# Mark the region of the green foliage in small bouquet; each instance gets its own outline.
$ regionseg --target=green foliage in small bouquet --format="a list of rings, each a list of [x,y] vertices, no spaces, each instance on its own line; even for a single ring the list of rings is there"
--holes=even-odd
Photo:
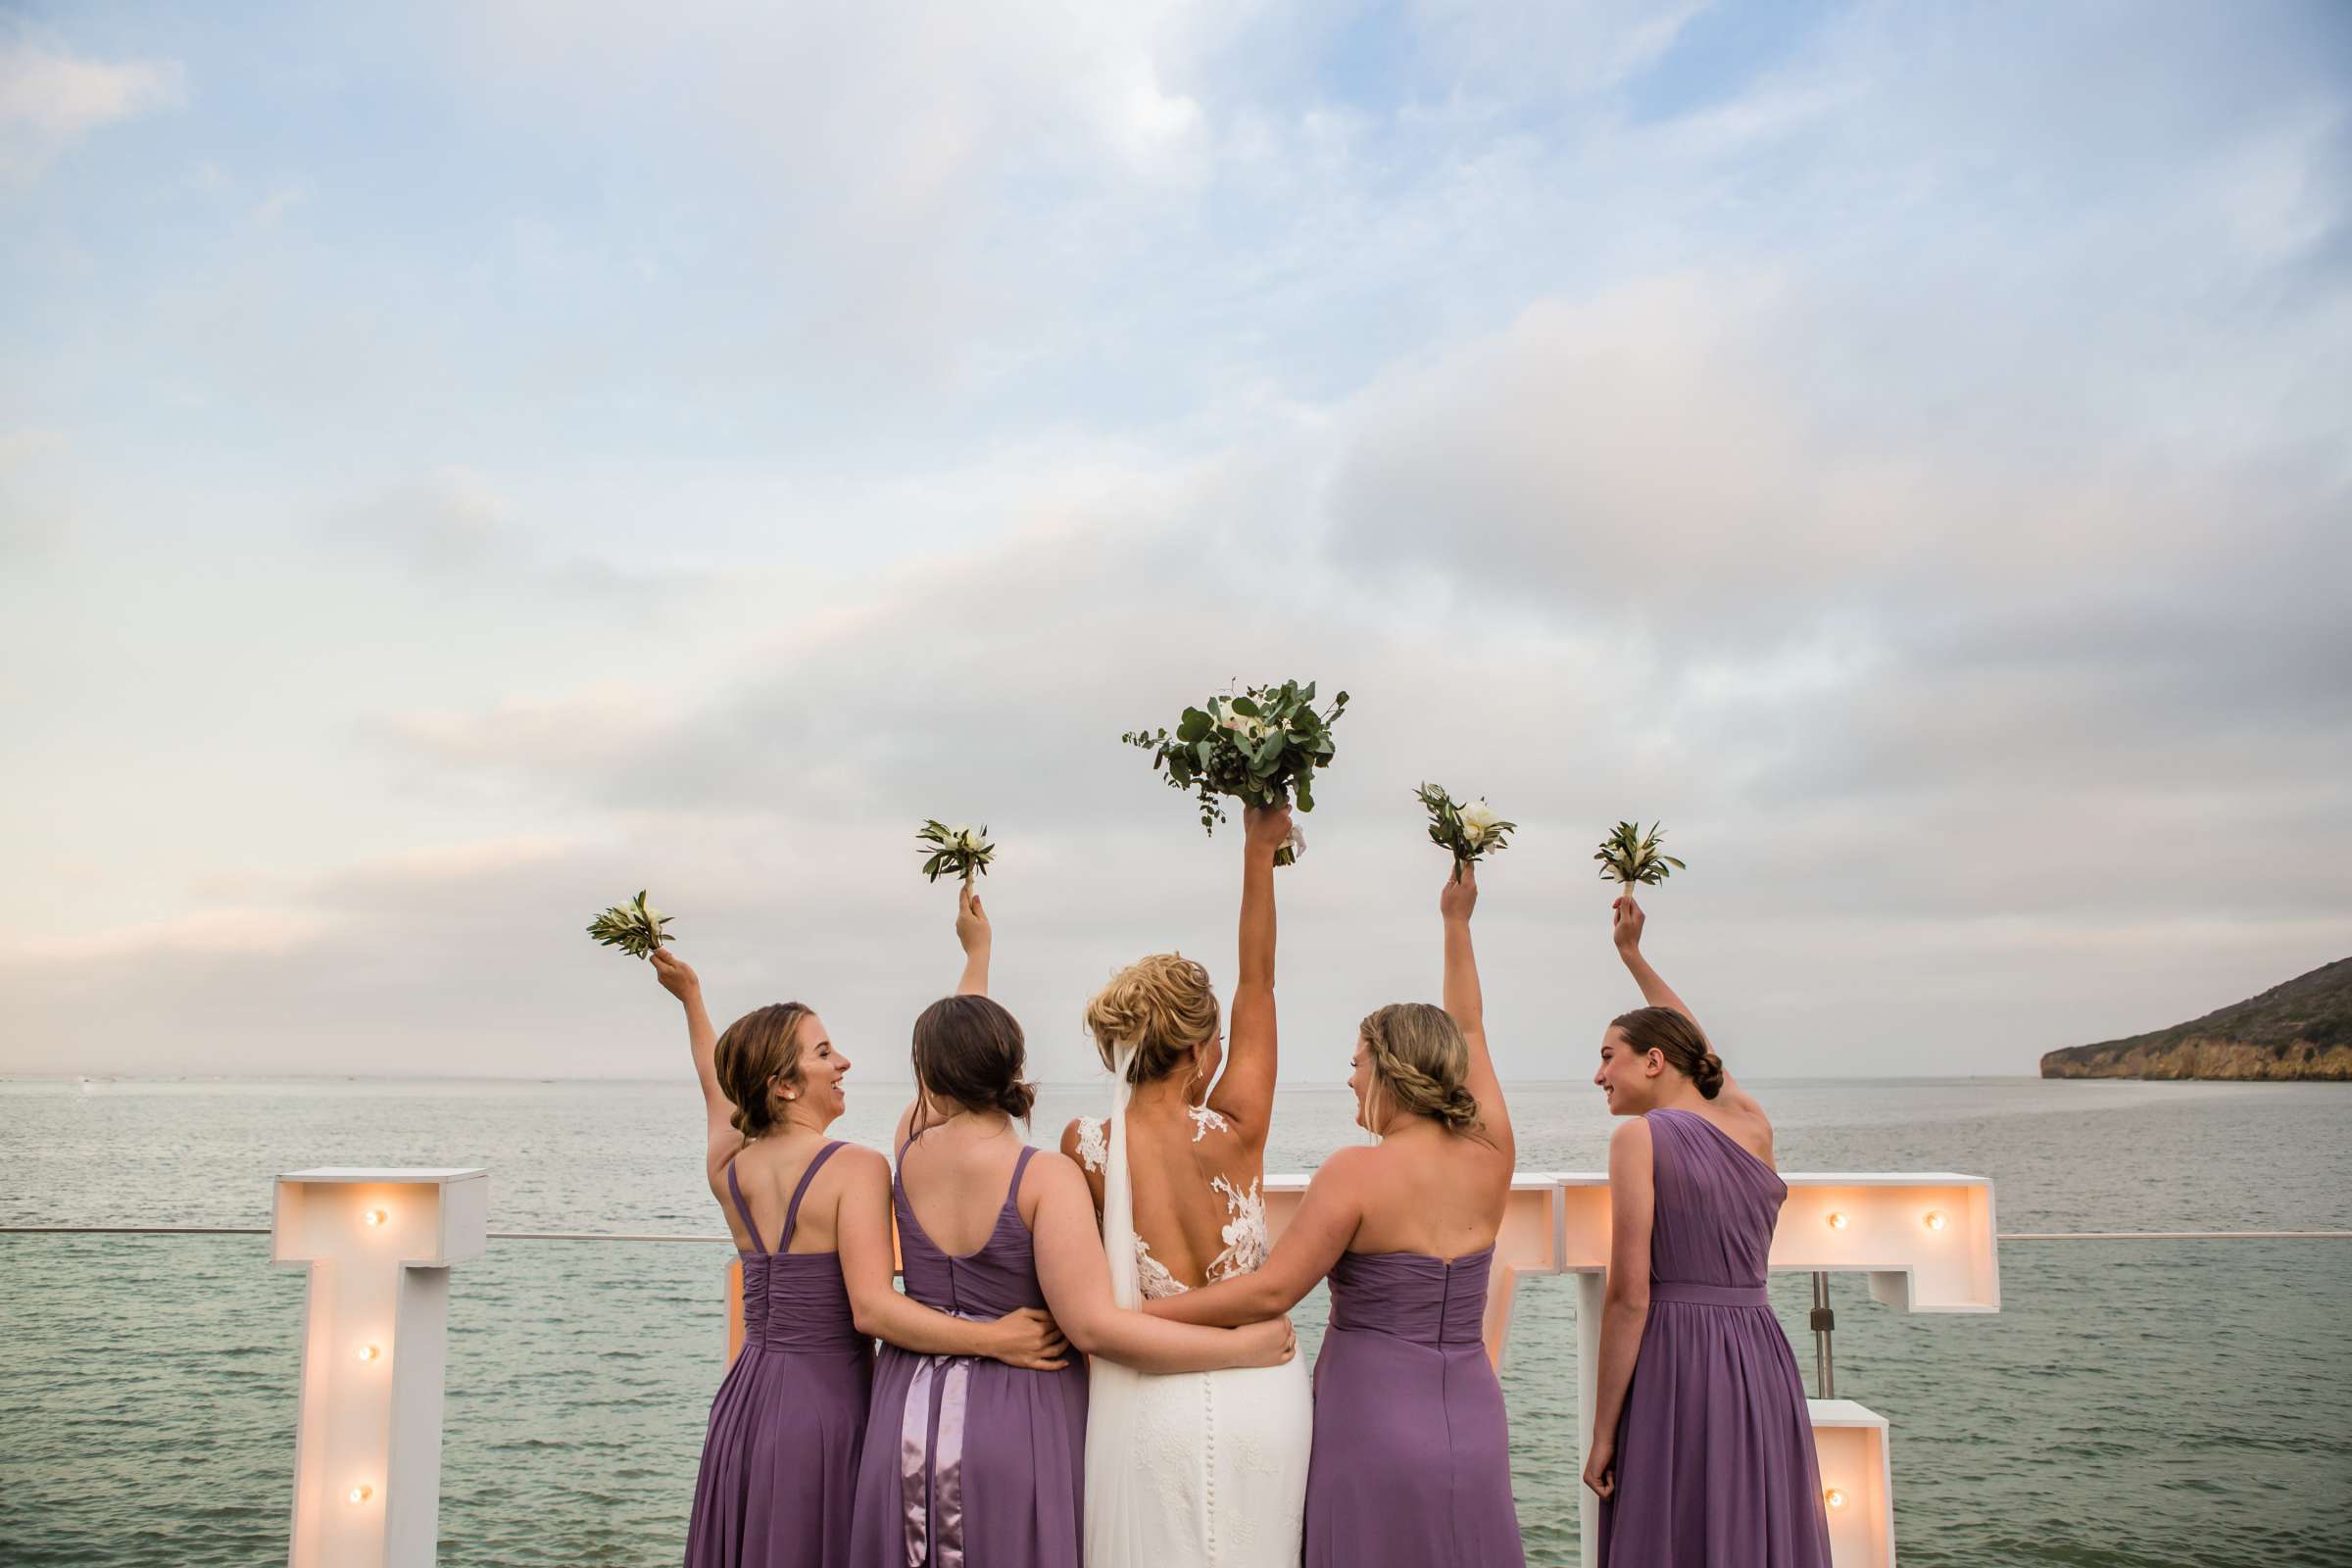
[[[986,840],[989,829],[984,825],[976,831],[966,825],[950,826],[935,819],[927,821],[918,832],[918,850],[927,854],[922,868],[933,883],[943,875],[957,876],[968,886],[976,875],[986,875],[995,855],[995,846]]]
[[[1344,712],[1348,696],[1341,691],[1327,712],[1314,708],[1315,684],[1287,681],[1278,686],[1251,686],[1239,695],[1212,698],[1205,708],[1185,708],[1173,736],[1164,728],[1124,733],[1121,742],[1152,753],[1155,772],[1164,768],[1169,786],[1197,794],[1204,832],[1227,818],[1219,798],[1236,797],[1249,806],[1269,807],[1292,801],[1300,813],[1313,810],[1312,774],[1330,763],[1335,750],[1330,728]],[[1303,839],[1294,831],[1293,841],[1275,854],[1275,864],[1290,865],[1303,850]]]
[[[599,944],[616,948],[640,959],[648,958],[652,951],[670,940],[664,928],[672,917],[662,913],[648,903],[646,892],[642,889],[633,901],[606,909],[585,929]]]
[[[1516,831],[1517,823],[1499,818],[1483,798],[1468,804],[1452,800],[1443,786],[1425,783],[1417,790],[1417,798],[1430,813],[1429,836],[1434,843],[1452,852],[1455,859],[1454,880],[1460,880],[1463,867],[1507,847],[1509,833]]]
[[[1600,863],[1600,876],[1605,880],[1615,880],[1628,890],[1635,884],[1654,886],[1666,880],[1673,870],[1686,868],[1684,861],[1659,851],[1663,835],[1656,822],[1645,836],[1635,822],[1620,822],[1601,842],[1593,858]]]

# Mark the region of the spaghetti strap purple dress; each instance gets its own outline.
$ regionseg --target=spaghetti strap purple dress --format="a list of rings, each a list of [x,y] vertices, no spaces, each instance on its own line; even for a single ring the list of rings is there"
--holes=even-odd
[[[1306,1568],[1517,1568],[1525,1561],[1510,1482],[1506,1413],[1497,1378],[1485,1350],[1482,1330],[1493,1246],[1450,1261],[1420,1253],[1345,1253],[1330,1274],[1330,1316],[1314,1371],[1313,1441],[1306,1488],[1302,1557]]]
[[[854,1485],[867,1416],[873,1344],[857,1330],[837,1252],[789,1253],[799,1210],[812,1178],[842,1145],[831,1141],[810,1159],[792,1196],[776,1251],[765,1250],[730,1161],[727,1188],[754,1247],[742,1254],[744,1344],[712,1401],[685,1552],[686,1568],[835,1568],[850,1549]]]
[[[1617,1438],[1615,1495],[1601,1506],[1597,1558],[1604,1568],[1705,1563],[1710,1568],[1830,1568],[1828,1534],[1806,1399],[1789,1345],[1769,1304],[1765,1283],[1770,1243],[1787,1189],[1774,1170],[1706,1119],[1688,1110],[1649,1111],[1655,1196],[1650,1263],[1650,1306]]]
[[[916,1354],[885,1344],[874,1380],[848,1565],[867,1568],[1081,1568],[1087,1379],[1082,1360],[1058,1371],[1034,1371],[977,1357]],[[1021,1307],[1044,1307],[1029,1230],[1016,1208],[1021,1180],[1036,1150],[1023,1149],[991,1235],[977,1251],[948,1255],[922,1230],[900,1179],[893,1182],[906,1295],[938,1310],[970,1319],[992,1320]]]

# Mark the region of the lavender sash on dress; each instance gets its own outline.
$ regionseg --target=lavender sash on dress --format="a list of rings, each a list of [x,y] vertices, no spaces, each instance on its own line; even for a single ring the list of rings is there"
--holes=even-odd
[[[962,1354],[935,1354],[924,1357],[909,1383],[902,1415],[900,1456],[901,1494],[907,1568],[964,1568],[962,1468],[968,1375],[974,1356]],[[935,1394],[937,1408],[937,1442],[930,1437]],[[950,1312],[967,1321],[987,1321],[973,1314]],[[933,1537],[932,1500],[936,1500],[936,1538]]]

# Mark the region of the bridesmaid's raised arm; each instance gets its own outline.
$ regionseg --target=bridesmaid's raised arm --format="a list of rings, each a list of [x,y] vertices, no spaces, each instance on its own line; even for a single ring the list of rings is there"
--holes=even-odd
[[[1478,896],[1475,863],[1461,864],[1458,877],[1450,875],[1441,894],[1441,912],[1444,924],[1444,1006],[1463,1036],[1470,1055],[1465,1085],[1479,1104],[1482,1131],[1497,1150],[1515,1162],[1515,1142],[1505,1099],[1492,1059],[1483,1020],[1483,997],[1470,927]]]
[[[1032,1227],[1038,1281],[1055,1321],[1072,1345],[1091,1355],[1102,1355],[1144,1373],[1168,1374],[1282,1364],[1295,1353],[1296,1342],[1286,1318],[1229,1330],[1167,1322],[1117,1307],[1111,1294],[1109,1273],[1087,1186],[1077,1166],[1057,1153],[1042,1152],[1030,1162],[1028,1179],[1041,1194]]]
[[[1276,945],[1275,856],[1290,836],[1293,814],[1288,805],[1270,808],[1250,807],[1245,810],[1244,872],[1240,917],[1237,978],[1231,1008],[1225,1067],[1205,1102],[1232,1124],[1248,1148],[1262,1149],[1269,1132],[1278,1068],[1275,986]]]
[[[695,1066],[706,1108],[708,1164],[714,1170],[741,1150],[744,1140],[732,1122],[736,1108],[718,1084],[714,1060],[717,1036],[707,1009],[696,971],[666,947],[658,947],[649,957],[659,983],[682,1004],[686,1016],[691,1056]]]
[[[965,964],[956,991],[957,995],[987,995],[993,937],[993,931],[979,897],[967,882],[959,888],[956,932],[965,956]]]
[[[1175,1296],[1145,1301],[1145,1312],[1174,1322],[1232,1327],[1285,1314],[1335,1267],[1354,1237],[1364,1212],[1363,1182],[1369,1173],[1371,1150],[1348,1148],[1334,1152],[1317,1170],[1297,1212],[1261,1268]]]
[[[1642,994],[1645,1004],[1675,1011],[1689,1020],[1711,1050],[1712,1044],[1692,1010],[1666,982],[1642,952],[1640,945],[1646,917],[1629,890],[1612,905],[1612,938],[1618,952]],[[1735,1082],[1727,1067],[1718,1102],[1761,1113],[1761,1106]]]

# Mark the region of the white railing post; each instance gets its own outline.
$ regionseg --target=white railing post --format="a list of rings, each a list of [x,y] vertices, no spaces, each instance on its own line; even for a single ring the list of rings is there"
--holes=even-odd
[[[272,1262],[309,1268],[289,1568],[431,1568],[436,1548],[449,1266],[482,1255],[486,1232],[486,1174],[483,1170],[322,1168],[290,1173],[277,1178],[272,1230]]]

